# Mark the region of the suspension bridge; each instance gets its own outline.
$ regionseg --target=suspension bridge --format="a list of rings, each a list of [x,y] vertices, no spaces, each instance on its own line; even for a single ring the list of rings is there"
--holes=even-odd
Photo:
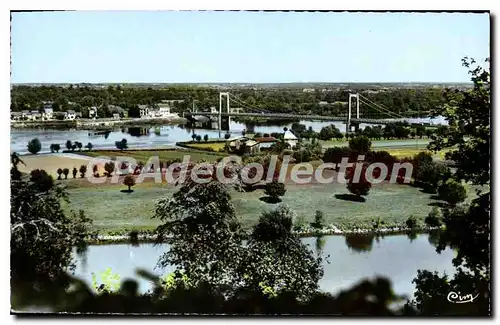
[[[193,121],[196,121],[203,117],[208,118],[217,117],[219,131],[223,129],[229,130],[230,117],[251,117],[280,119],[328,121],[337,122],[344,122],[346,125],[346,133],[357,130],[361,123],[367,124],[382,125],[390,123],[408,121],[409,118],[392,111],[380,104],[378,104],[366,97],[358,93],[354,94],[349,94],[346,110],[346,115],[335,116],[312,114],[278,113],[261,108],[252,107],[233,94],[231,97],[231,103],[238,105],[238,109],[230,107],[230,93],[222,91],[219,95],[219,108],[212,107],[210,111],[198,111],[193,102],[193,107],[191,111],[183,113],[183,116]],[[362,107],[371,108],[370,113],[363,114]]]

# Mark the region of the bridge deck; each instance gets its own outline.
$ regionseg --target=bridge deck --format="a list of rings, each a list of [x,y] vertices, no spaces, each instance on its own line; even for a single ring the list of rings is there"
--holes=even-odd
[[[236,117],[240,116],[243,117],[259,117],[288,119],[311,120],[331,121],[335,121],[346,122],[348,117],[329,116],[315,115],[303,115],[283,113],[229,113],[221,113],[221,116],[225,116]],[[356,118],[351,118],[351,123],[358,123],[381,124],[387,124],[393,122],[405,121],[408,119],[390,119]],[[217,116],[220,114],[216,112],[199,112],[195,113],[185,113],[186,116]]]

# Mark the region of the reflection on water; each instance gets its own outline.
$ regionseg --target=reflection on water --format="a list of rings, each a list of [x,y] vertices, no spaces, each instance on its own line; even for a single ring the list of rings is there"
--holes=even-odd
[[[345,242],[347,246],[347,247],[356,252],[369,252],[371,251],[373,246],[373,242],[375,238],[375,234],[350,234],[345,236]]]
[[[364,278],[372,278],[376,276],[385,276],[391,280],[396,293],[411,296],[414,290],[414,286],[411,282],[416,275],[418,269],[424,269],[446,273],[452,275],[454,271],[452,260],[456,254],[449,248],[438,254],[427,234],[421,234],[411,242],[406,235],[378,237],[374,236],[326,236],[318,238],[304,238],[303,242],[308,244],[312,252],[321,253],[324,259],[323,265],[324,275],[319,284],[321,289],[325,291],[336,292],[348,288]],[[165,269],[154,269],[161,254],[168,250],[169,246],[165,244],[159,245],[142,243],[138,246],[129,244],[103,245],[91,245],[86,252],[86,261],[81,257],[75,256],[77,261],[75,275],[91,284],[93,272],[98,274],[109,268],[115,273],[120,274],[121,280],[130,279],[137,279],[135,269],[140,268],[152,271],[159,276],[173,271],[172,266]],[[144,292],[151,288],[151,284],[145,280],[139,280],[139,289]]]
[[[165,125],[150,127],[118,127],[110,128],[107,133],[101,132],[95,136],[96,130],[68,129],[64,130],[44,129],[40,128],[34,129],[11,129],[11,151],[15,151],[21,154],[27,154],[27,142],[36,137],[42,142],[42,153],[50,152],[50,144],[55,143],[64,144],[68,140],[81,142],[85,144],[91,142],[95,149],[115,149],[115,142],[126,138],[129,148],[166,147],[172,147],[177,142],[192,140],[192,135],[196,134],[202,136],[206,135],[211,138],[223,137],[227,131],[218,132],[216,122],[204,128],[194,128],[187,125]],[[232,136],[241,135],[243,131],[261,133],[283,132],[284,126],[291,128],[292,120],[273,120],[268,122],[258,123],[240,123],[233,121],[229,124]],[[318,133],[322,128],[333,124],[342,131],[345,130],[345,123],[341,122],[315,121],[300,121],[308,130],[309,126]],[[435,123],[443,123],[442,118],[436,118]],[[370,124],[360,124],[361,130]],[[426,119],[420,119],[412,122],[427,121]],[[398,141],[392,141],[393,145]]]

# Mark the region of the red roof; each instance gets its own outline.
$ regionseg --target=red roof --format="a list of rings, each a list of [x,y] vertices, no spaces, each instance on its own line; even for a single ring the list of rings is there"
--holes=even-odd
[[[258,137],[260,138],[255,138],[252,140],[259,142],[259,143],[268,142],[276,142],[277,140],[276,138],[272,137]]]

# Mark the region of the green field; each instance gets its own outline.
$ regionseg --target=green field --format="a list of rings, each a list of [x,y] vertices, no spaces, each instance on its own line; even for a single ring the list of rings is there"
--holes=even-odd
[[[282,202],[288,205],[308,222],[312,221],[316,210],[323,211],[327,224],[332,224],[342,229],[352,229],[353,227],[370,228],[372,220],[379,217],[388,225],[402,225],[410,215],[414,215],[423,221],[432,208],[431,204],[435,204],[440,201],[433,200],[432,195],[423,193],[419,189],[407,185],[385,184],[378,184],[373,187],[364,203],[348,201],[336,198],[335,194],[348,194],[344,184],[319,184],[315,185],[287,185],[287,190]],[[123,186],[105,185],[98,187],[81,187],[69,189],[70,203],[65,209],[84,209],[87,216],[94,220],[93,228],[102,233],[111,233],[134,229],[152,229],[158,225],[159,221],[151,218],[154,214],[155,203],[157,199],[171,196],[177,189],[164,185],[149,183],[135,185],[135,191],[129,194],[120,192]],[[235,192],[231,193],[237,216],[245,227],[249,227],[255,224],[262,212],[273,208],[278,205],[264,202],[258,199],[264,196],[262,189],[247,193]],[[475,193],[469,189],[470,195]]]
[[[150,157],[158,156],[161,161],[176,159],[177,158],[182,160],[185,155],[189,155],[192,161],[207,160],[205,161],[215,162],[220,158],[227,155],[223,153],[178,149],[180,150],[127,150],[122,152],[118,151],[88,151],[76,152],[80,154],[93,157],[106,156],[110,157],[125,156],[132,157],[138,161],[143,161],[141,162],[146,163]]]

